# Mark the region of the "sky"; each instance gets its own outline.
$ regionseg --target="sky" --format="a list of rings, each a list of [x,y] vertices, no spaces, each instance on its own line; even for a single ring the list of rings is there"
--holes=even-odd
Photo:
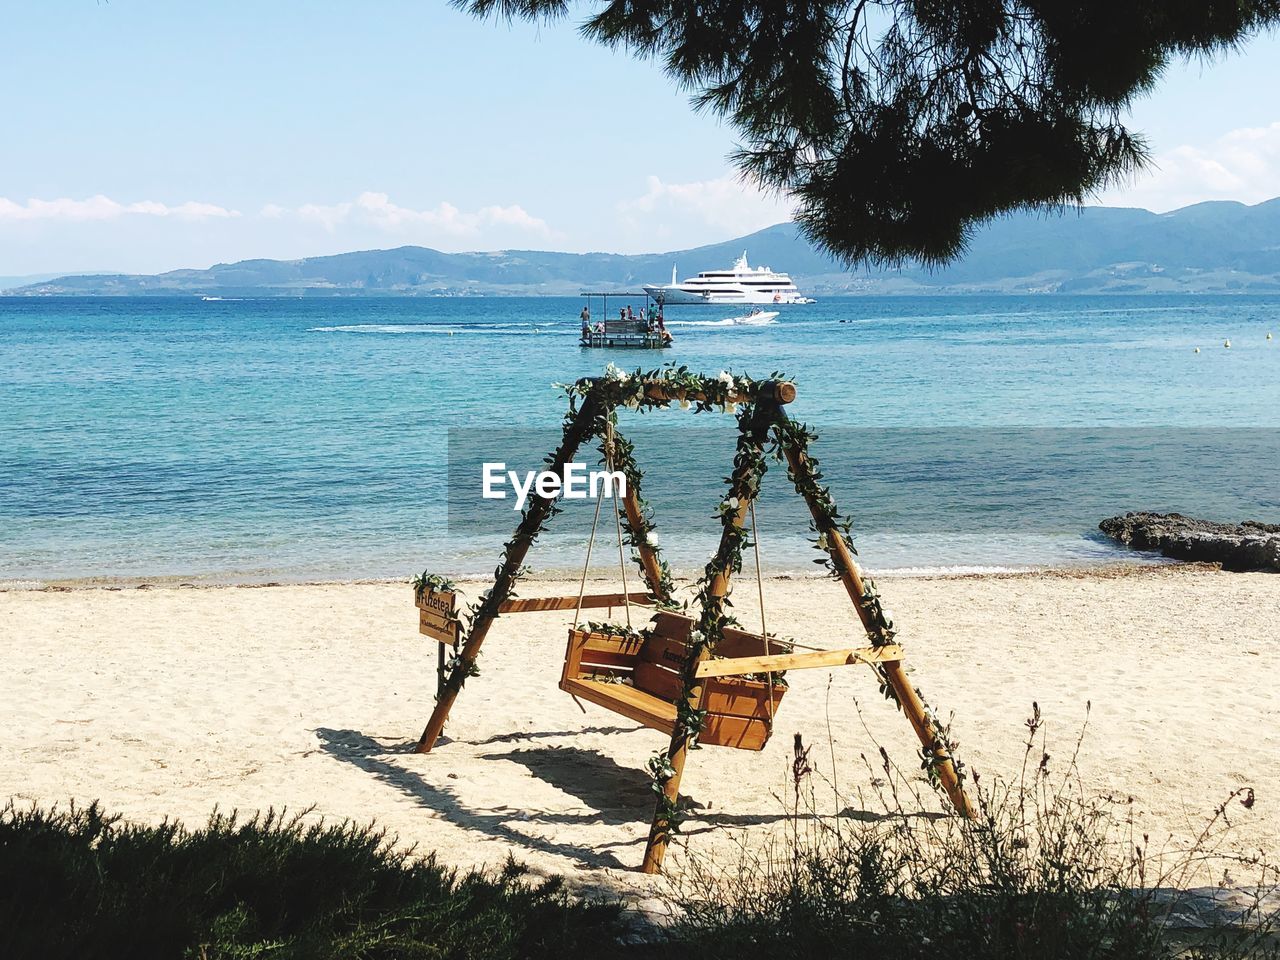
[[[441,0],[226,0],[198,3],[187,0],[0,0],[0,277],[92,271],[151,272],[259,257],[287,259],[415,243],[446,250],[542,249],[631,252],[671,250],[724,240],[788,219],[789,203],[740,184],[727,157],[735,145],[733,130],[694,108],[657,65],[586,42],[569,22],[539,27],[474,20]],[[1280,41],[1265,35],[1219,62],[1172,67],[1157,91],[1134,107],[1131,123],[1148,137],[1157,168],[1098,202],[1164,211],[1211,198],[1257,203],[1280,193]]]

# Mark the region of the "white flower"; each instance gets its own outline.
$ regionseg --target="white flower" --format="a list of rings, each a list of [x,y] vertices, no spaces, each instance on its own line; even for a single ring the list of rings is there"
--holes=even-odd
[[[612,362],[610,362],[605,369],[605,375],[606,379],[613,380],[620,382],[624,382],[628,380],[629,376]]]
[[[718,374],[716,379],[730,387],[734,386],[734,378],[728,371],[722,371]]]
[[[650,546],[657,546],[659,542],[658,535],[652,531],[648,531],[646,534],[646,538]]]
[[[689,400],[683,397],[681,397],[679,401],[679,405],[681,409],[686,410],[690,409],[691,404]]]
[[[823,533],[817,538],[816,545],[821,549],[827,549],[828,545],[827,533]]]

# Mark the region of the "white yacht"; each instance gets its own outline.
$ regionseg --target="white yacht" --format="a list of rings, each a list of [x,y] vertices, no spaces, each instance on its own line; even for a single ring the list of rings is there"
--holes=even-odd
[[[673,266],[672,281],[669,285],[646,285],[643,290],[658,302],[663,304],[734,303],[758,304],[797,303],[813,303],[812,299],[803,296],[789,276],[762,266],[749,267],[746,251],[729,270],[706,271],[680,282],[676,281],[676,271]]]

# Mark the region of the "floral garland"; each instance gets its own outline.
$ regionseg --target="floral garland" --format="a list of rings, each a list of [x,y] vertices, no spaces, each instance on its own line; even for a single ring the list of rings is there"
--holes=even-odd
[[[501,601],[515,596],[514,583],[528,571],[514,559],[516,551],[522,557],[550,520],[561,511],[558,499],[531,497],[524,507],[514,535],[504,544],[494,575],[494,586],[482,593],[477,601],[468,606],[465,617],[468,639],[481,619],[490,621],[498,619]],[[550,466],[567,463],[585,440],[604,429],[608,408],[589,396],[570,393],[568,409],[563,417],[561,443],[555,452],[543,459]],[[464,643],[447,663],[444,688],[456,694],[464,685],[466,680],[480,674],[476,658],[466,656]]]
[[[543,459],[550,466],[567,462],[589,436],[603,437],[614,411],[621,406],[641,411],[670,405],[672,395],[683,408],[694,406],[697,412],[732,408],[731,396],[748,394],[756,388],[755,381],[723,372],[713,379],[674,365],[628,374],[610,363],[603,378],[583,378],[572,384],[560,384],[568,396],[568,408],[562,420],[562,441],[556,452]],[[512,586],[527,571],[513,560],[513,551],[523,555],[552,518],[561,511],[559,501],[533,497],[526,503],[514,536],[504,544],[494,575],[494,585],[466,609],[465,620],[468,636],[480,619],[497,619],[502,600],[516,595]],[[468,678],[480,675],[476,659],[465,656],[464,644],[446,665],[445,688],[457,693]],[[643,510],[644,530],[630,531],[628,535],[637,543],[641,540],[657,550],[657,541],[649,518]],[[665,385],[669,396],[656,400],[645,394],[648,383]],[[664,589],[671,583],[669,571],[661,561]],[[629,444],[627,448],[628,469],[641,476],[631,457]]]
[[[695,597],[702,613],[690,636],[675,726],[694,750],[707,713],[690,705],[692,662],[705,651],[712,652],[723,637],[724,628],[737,622],[725,609],[733,604],[728,598],[715,596],[709,589],[716,576],[741,572],[743,547],[750,545],[745,528],[734,522],[742,499],[754,500],[767,467],[766,450],[782,461],[789,449],[798,454],[799,472],[788,465],[788,478],[817,514],[810,522],[815,547],[826,555],[820,560],[836,579],[843,574],[829,545],[833,532],[843,537],[851,554],[857,553],[848,540],[853,521],[840,515],[816,459],[808,453],[808,444],[817,437],[807,426],[784,416],[770,398],[761,397],[762,382],[725,372],[709,378],[675,365],[626,373],[610,363],[603,378],[583,378],[571,384],[560,384],[570,401],[563,422],[561,446],[544,460],[551,466],[568,461],[587,436],[605,437],[619,406],[642,413],[674,404],[697,413],[717,411],[737,413],[739,434],[730,488],[718,508],[723,534],[720,546],[698,582]],[[519,545],[522,555],[561,508],[557,501],[534,498],[524,507],[515,535],[505,544],[495,574],[495,585],[466,610],[468,633],[481,616],[497,619],[500,597],[515,596],[512,586],[525,570],[514,563],[511,552]],[[625,543],[633,548],[648,546],[658,560],[661,582],[655,585],[669,606],[674,586],[668,566],[661,558],[649,506],[639,495],[642,474],[635,462],[633,444],[614,433],[614,467],[624,473],[640,504],[639,525],[623,519]],[[934,787],[941,786],[937,768],[950,757],[958,777],[963,780],[963,765],[954,758],[957,744],[916,687],[937,738],[931,748],[921,749],[922,765]],[[666,797],[665,786],[675,772],[667,751],[661,751],[647,762],[654,791],[660,799],[659,817],[667,831],[677,831],[683,816],[677,801]],[[867,614],[868,634],[874,646],[891,644],[897,632],[871,578],[864,578],[860,605]],[[475,661],[459,652],[448,662],[446,685],[460,689],[467,679],[480,673]],[[903,709],[883,667],[875,664],[882,695]],[[782,373],[773,373],[771,380],[786,380]],[[644,566],[635,548],[632,559]]]
[[[706,565],[694,598],[700,609],[700,618],[689,634],[680,694],[676,701],[676,732],[685,738],[685,749],[697,749],[699,736],[705,725],[707,711],[692,705],[694,689],[699,685],[693,675],[693,665],[705,653],[712,654],[722,639],[724,627],[736,624],[736,620],[725,609],[733,605],[730,600],[712,589],[716,579],[741,572],[743,547],[750,546],[748,531],[737,519],[741,504],[756,500],[767,465],[765,453],[769,430],[776,416],[776,406],[771,401],[748,404],[737,415],[739,433],[729,489],[717,508],[722,527],[722,536],[716,554]],[[668,797],[665,787],[675,773],[669,748],[653,756],[647,764],[652,778],[651,787],[659,802],[658,819],[660,832],[677,832],[684,818],[677,798]]]
[[[808,452],[808,444],[818,435],[802,423],[781,416],[775,428],[777,439],[775,456],[786,462],[786,449],[795,450],[801,468],[798,473],[788,461],[788,476],[798,493],[810,504],[815,515],[810,522],[810,529],[818,535],[813,545],[824,553],[824,557],[815,561],[826,566],[833,578],[842,579],[845,573],[858,573],[864,589],[858,603],[866,613],[867,633],[874,647],[892,644],[897,632],[891,614],[885,609],[873,579],[863,575],[861,570],[847,571],[840,568],[835,552],[830,550],[831,536],[839,534],[851,555],[858,555],[850,539],[852,519],[840,516],[828,487],[824,485],[819,461]],[[919,687],[914,690],[924,706],[924,711],[935,736],[934,743],[920,750],[921,766],[934,789],[942,789],[939,768],[950,760],[960,782],[965,778],[964,766],[956,757],[958,742],[952,737],[949,722],[943,724]],[[901,711],[902,705],[882,664],[874,663],[872,668],[877,677],[881,694]]]
[[[415,601],[420,602],[427,592],[438,592],[442,591],[451,592],[455,591],[456,585],[454,581],[425,570],[411,581],[415,596]]]
[[[631,555],[643,578],[647,579],[648,573],[639,550],[647,547],[656,561],[659,582],[650,586],[662,607],[673,607],[675,585],[668,563],[662,558],[657,535],[654,531],[653,511],[641,493],[642,474],[634,458],[634,445],[625,437],[615,431],[612,438],[612,466],[625,476],[627,489],[636,502],[638,523],[633,525],[628,514],[624,511],[621,516],[624,544],[632,550]],[[610,414],[611,422],[616,424],[616,412]],[[607,441],[602,439],[602,454]]]

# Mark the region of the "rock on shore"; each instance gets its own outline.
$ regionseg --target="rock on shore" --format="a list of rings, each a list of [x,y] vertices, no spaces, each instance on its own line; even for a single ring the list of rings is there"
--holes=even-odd
[[[1103,520],[1098,527],[1107,535],[1123,544],[1137,549],[1157,551],[1168,557],[1188,561],[1219,563],[1226,570],[1239,571],[1265,569],[1280,570],[1280,524],[1268,524],[1250,520],[1237,524],[1218,523],[1186,517],[1176,513],[1165,514],[1136,512]]]

